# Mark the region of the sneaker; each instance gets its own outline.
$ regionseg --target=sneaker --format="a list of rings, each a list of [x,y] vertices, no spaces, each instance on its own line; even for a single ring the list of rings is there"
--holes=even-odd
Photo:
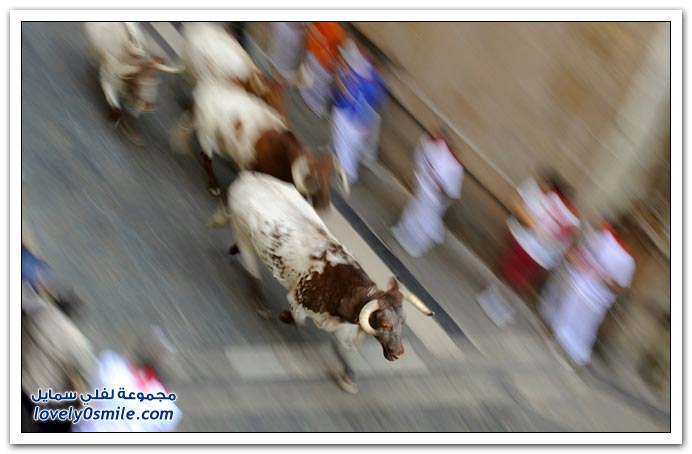
[[[504,300],[495,287],[492,286],[476,296],[476,300],[486,314],[498,327],[502,328],[513,321],[515,313],[514,309]]]

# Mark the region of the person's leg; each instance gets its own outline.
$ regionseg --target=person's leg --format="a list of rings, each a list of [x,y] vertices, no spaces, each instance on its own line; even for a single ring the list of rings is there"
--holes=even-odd
[[[601,311],[594,311],[584,298],[581,291],[575,287],[573,281],[555,316],[555,335],[556,339],[577,365],[583,365],[589,362],[592,350],[600,324],[605,314]]]
[[[302,79],[299,91],[307,106],[312,110],[314,114],[321,118],[325,115],[329,98],[331,91],[331,74],[325,69],[321,65],[314,55],[308,51],[303,66],[303,70]]]
[[[394,236],[407,253],[413,257],[419,257],[435,244],[427,233],[423,223],[426,222],[425,218],[428,214],[425,205],[426,201],[419,187],[406,205],[399,222],[392,230]]]
[[[345,111],[341,109],[335,109],[333,114],[332,123],[332,136],[334,149],[343,168],[350,183],[357,181],[358,175],[358,152],[359,143],[358,131],[354,124]]]
[[[373,118],[373,122],[367,135],[367,138],[364,144],[362,158],[367,163],[372,163],[377,160],[380,137],[381,123],[381,118],[379,114],[375,114]]]

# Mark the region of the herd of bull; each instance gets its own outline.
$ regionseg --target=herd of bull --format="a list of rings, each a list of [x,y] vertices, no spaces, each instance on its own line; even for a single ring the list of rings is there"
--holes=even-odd
[[[334,377],[346,392],[357,393],[354,373],[348,365],[343,349],[349,349],[367,334],[377,338],[387,360],[394,361],[404,353],[401,334],[405,319],[403,300],[407,301],[427,315],[434,315],[418,298],[400,288],[393,276],[385,290],[379,289],[353,257],[329,231],[316,211],[329,206],[331,177],[336,174],[344,193],[348,193],[348,183],[338,159],[328,152],[321,155],[310,152],[288,127],[283,108],[284,85],[263,74],[236,40],[222,26],[211,23],[186,24],[184,62],[180,68],[168,66],[149,52],[144,32],[137,23],[85,23],[87,40],[99,66],[100,83],[111,112],[110,119],[116,127],[121,121],[124,105],[135,115],[155,111],[159,72],[181,73],[192,88],[192,103],[175,129],[180,146],[187,149],[189,136],[194,132],[201,148],[201,159],[208,178],[208,188],[213,196],[220,196],[221,191],[212,166],[212,156],[218,155],[230,161],[239,173],[227,192],[227,203],[212,216],[212,226],[230,226],[236,242],[228,252],[241,255],[243,266],[252,277],[258,313],[268,319],[275,315],[265,307],[260,277],[259,260],[287,290],[290,309],[277,314],[278,320],[302,326],[308,317],[321,329],[335,334],[337,354],[343,367]]]

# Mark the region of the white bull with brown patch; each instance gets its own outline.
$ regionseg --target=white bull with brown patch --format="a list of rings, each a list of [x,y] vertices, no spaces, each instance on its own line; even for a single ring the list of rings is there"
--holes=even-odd
[[[276,110],[283,118],[284,114],[284,88],[282,84],[272,81],[263,74],[237,40],[226,31],[220,24],[207,22],[187,23],[184,28],[184,35],[186,44],[184,55],[188,71],[194,85],[202,81],[208,80],[239,86],[261,98]]]
[[[375,336],[381,345],[386,359],[392,362],[404,353],[401,334],[405,319],[403,300],[407,300],[427,315],[434,315],[417,297],[399,289],[396,279],[392,278],[386,290],[380,290],[350,253],[331,234],[315,211],[292,186],[267,175],[244,171],[228,189],[228,209],[217,211],[213,218],[214,226],[230,223],[236,243],[230,248],[231,255],[240,252],[244,266],[259,289],[260,277],[259,259],[288,291],[290,310],[282,312],[279,317],[283,322],[294,322],[302,326],[308,317],[322,330],[333,332],[340,346],[350,349],[363,333]],[[340,354],[345,369],[339,376],[339,383],[346,391],[355,392],[354,375]],[[268,312],[260,301],[259,312],[268,318]]]
[[[185,149],[188,145],[189,135],[194,129],[201,148],[202,161],[207,174],[209,191],[215,196],[220,195],[220,188],[212,167],[213,155],[219,155],[234,164],[237,170],[250,170],[265,173],[286,182],[293,183],[300,193],[311,199],[317,208],[328,207],[330,200],[329,189],[332,175],[335,171],[344,190],[348,193],[348,182],[338,159],[332,154],[317,155],[308,150],[289,129],[284,119],[272,108],[255,96],[238,87],[211,81],[202,81],[194,91],[194,106],[192,110],[191,129],[183,126],[184,121],[179,122],[177,139]]]
[[[151,55],[147,48],[146,36],[139,24],[132,22],[88,22],[83,25],[90,50],[98,64],[101,87],[111,111],[111,121],[115,124],[119,123],[123,109],[122,102],[124,101],[131,106],[135,115],[155,110],[159,79],[159,72],[178,73],[181,69],[164,65],[161,58]]]

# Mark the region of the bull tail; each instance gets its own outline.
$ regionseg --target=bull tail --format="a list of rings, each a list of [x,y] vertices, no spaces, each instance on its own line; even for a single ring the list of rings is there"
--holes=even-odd
[[[193,152],[190,146],[190,136],[194,129],[192,112],[188,110],[181,116],[171,134],[171,144],[173,150],[186,154],[193,155]]]
[[[221,228],[230,225],[231,216],[226,206],[222,204],[215,212],[211,217],[209,221],[209,228]]]

